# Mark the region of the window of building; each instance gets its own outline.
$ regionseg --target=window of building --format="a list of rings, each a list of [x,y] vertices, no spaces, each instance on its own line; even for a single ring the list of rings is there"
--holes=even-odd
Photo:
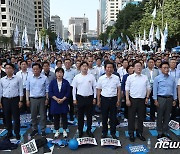
[[[5,0],[1,0],[1,4],[5,4]]]
[[[41,5],[41,2],[39,0],[38,4]]]
[[[41,14],[41,10],[39,10],[38,13]]]
[[[41,9],[41,6],[38,6],[38,9]]]
[[[37,24],[35,24],[35,27],[37,27]]]
[[[42,15],[39,15],[39,18],[42,18]]]
[[[35,18],[37,18],[37,15],[35,15]]]
[[[6,27],[8,25],[6,24],[8,23],[2,22],[2,27]]]
[[[39,27],[42,27],[42,24],[39,24]]]
[[[1,12],[6,12],[6,8],[1,8]]]
[[[3,34],[7,34],[7,30],[3,30]]]
[[[6,15],[2,15],[2,19],[6,19]]]

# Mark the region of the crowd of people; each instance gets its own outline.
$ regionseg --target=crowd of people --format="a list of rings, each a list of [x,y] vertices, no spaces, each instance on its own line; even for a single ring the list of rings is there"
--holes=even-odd
[[[91,131],[92,119],[96,106],[100,109],[102,117],[102,138],[106,138],[108,131],[108,120],[109,118],[110,131],[112,138],[117,139],[116,133],[117,117],[117,113],[123,106],[125,121],[128,121],[128,128],[129,138],[131,142],[135,142],[135,137],[134,133],[136,130],[136,137],[143,141],[147,140],[143,135],[143,122],[146,116],[146,107],[150,105],[150,121],[157,121],[157,128],[158,134],[157,138],[166,137],[171,138],[168,134],[168,124],[171,119],[175,120],[179,113],[180,103],[180,55],[175,53],[168,52],[160,53],[141,53],[130,51],[126,51],[120,52],[116,51],[101,51],[91,52],[89,51],[75,52],[68,52],[52,53],[47,52],[19,54],[6,54],[0,57],[0,109],[2,107],[4,123],[8,131],[7,138],[11,138],[13,136],[12,132],[14,124],[14,132],[17,139],[20,139],[20,114],[27,113],[31,113],[32,123],[32,129],[31,136],[33,137],[38,134],[38,122],[40,122],[41,135],[46,136],[45,130],[47,119],[53,122],[56,131],[54,135],[55,139],[59,137],[60,118],[62,118],[63,130],[63,137],[67,137],[68,120],[67,116],[69,113],[70,121],[74,121],[75,113],[75,106],[77,109],[78,129],[79,137],[83,137],[84,116],[86,115],[87,119],[87,130],[86,132],[89,137],[95,137]],[[136,113],[138,118],[137,125],[137,129],[135,126]],[[37,118],[40,113],[40,119]],[[12,116],[14,122],[12,125]]]

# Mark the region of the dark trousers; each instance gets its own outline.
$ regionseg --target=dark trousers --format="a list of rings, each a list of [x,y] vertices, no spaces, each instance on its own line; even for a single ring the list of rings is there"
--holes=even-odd
[[[13,116],[14,124],[14,131],[16,135],[19,135],[20,131],[20,118],[19,103],[19,97],[15,97],[11,99],[3,98],[3,109],[6,122],[6,126],[9,134],[10,133],[12,132],[12,118]]]
[[[143,124],[145,112],[145,99],[139,98],[134,98],[130,97],[131,106],[129,107],[128,108],[128,130],[130,135],[134,134],[135,128],[135,122],[136,112],[138,116],[138,120],[137,127],[138,125],[137,132],[139,133],[143,133]]]
[[[153,94],[153,90],[151,90],[150,97],[150,116],[151,120],[155,121],[153,120],[155,120],[155,115],[156,107],[154,103]]]
[[[101,96],[101,104],[102,120],[102,125],[103,125],[102,129],[102,133],[105,135],[107,135],[108,130],[108,126],[107,121],[108,123],[108,116],[110,119],[110,129],[111,135],[116,133],[116,128],[117,120],[116,122],[117,118],[116,120],[117,110],[116,104],[117,102],[117,97],[105,97]]]
[[[158,99],[159,107],[157,107],[157,128],[158,134],[167,134],[169,129],[168,124],[170,120],[170,114],[172,109],[173,101],[173,97],[167,98],[159,97],[158,95]]]
[[[73,101],[72,90],[73,88],[71,86],[71,92],[69,98],[69,102],[68,100],[70,109],[69,112],[70,116],[70,120],[73,121],[74,119],[74,106]]]
[[[67,113],[64,113],[60,114],[55,114],[54,117],[54,126],[55,130],[58,130],[59,129],[60,121],[60,117],[62,117],[62,119],[63,129],[67,129],[68,122],[67,119]]]
[[[27,107],[26,102],[26,89],[23,89],[23,102],[21,103],[23,103],[21,108],[20,109],[20,113],[30,113],[30,107]]]
[[[50,111],[51,101],[51,99],[49,99],[48,105],[47,105],[45,110],[46,120],[48,120],[48,117],[51,122],[53,120],[53,116]],[[48,111],[48,116],[47,114]]]
[[[77,100],[78,116],[78,128],[79,132],[83,132],[84,120],[84,116],[86,113],[87,121],[87,131],[91,131],[92,119],[93,103],[93,95],[91,96],[85,97],[78,95],[77,96]]]

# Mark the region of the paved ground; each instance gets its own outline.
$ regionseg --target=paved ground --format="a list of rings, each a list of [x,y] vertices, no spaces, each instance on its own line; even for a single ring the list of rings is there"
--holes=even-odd
[[[95,136],[98,144],[98,146],[88,147],[80,147],[75,151],[70,150],[68,147],[62,148],[55,146],[53,153],[54,154],[62,153],[65,154],[72,154],[70,153],[77,154],[121,154],[119,153],[124,154],[128,153],[127,149],[125,148],[128,144],[136,145],[142,144],[147,145],[147,141],[145,142],[140,141],[137,137],[135,141],[133,144],[129,142],[129,139],[125,136],[125,132],[127,129],[127,127],[123,127],[125,128],[120,128],[116,129],[120,132],[120,136],[119,138],[122,144],[122,148],[114,149],[116,150],[106,147],[102,147],[100,146],[101,128],[97,128],[94,133]],[[161,154],[159,153],[168,154],[178,154],[180,153],[180,149],[173,150],[155,149],[153,148],[155,144],[156,140],[156,137],[152,137],[147,128],[145,128],[144,131],[144,135],[146,139],[149,138],[151,139],[151,143],[152,147],[150,151],[150,153],[156,153]],[[73,138],[77,128],[76,126],[70,126],[69,129],[70,129],[69,138]],[[2,154],[6,153],[19,154],[21,153],[21,150],[19,146],[18,149],[15,150],[10,152],[4,152],[0,151],[0,154],[2,153]],[[173,141],[180,141],[180,138],[179,138],[172,133],[170,131],[170,134],[173,139]],[[25,135],[25,143],[27,140],[27,135],[31,130],[30,128]],[[43,153],[43,148],[39,149],[38,153],[41,154]],[[53,138],[53,134],[48,134],[47,137],[49,138]],[[38,136],[35,138],[40,138],[40,136]],[[61,137],[59,138],[62,138],[62,134]]]

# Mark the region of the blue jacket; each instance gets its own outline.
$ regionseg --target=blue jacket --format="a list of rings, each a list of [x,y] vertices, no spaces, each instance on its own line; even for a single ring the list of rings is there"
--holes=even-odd
[[[68,99],[70,95],[71,91],[69,82],[67,80],[63,79],[62,82],[61,91],[59,92],[57,81],[55,78],[54,80],[52,80],[49,86],[49,96],[51,100],[50,111],[51,114],[56,114],[67,113],[69,111],[68,104]],[[66,97],[67,99],[61,104],[59,104],[51,97],[56,96],[58,98],[63,99],[61,98]]]

